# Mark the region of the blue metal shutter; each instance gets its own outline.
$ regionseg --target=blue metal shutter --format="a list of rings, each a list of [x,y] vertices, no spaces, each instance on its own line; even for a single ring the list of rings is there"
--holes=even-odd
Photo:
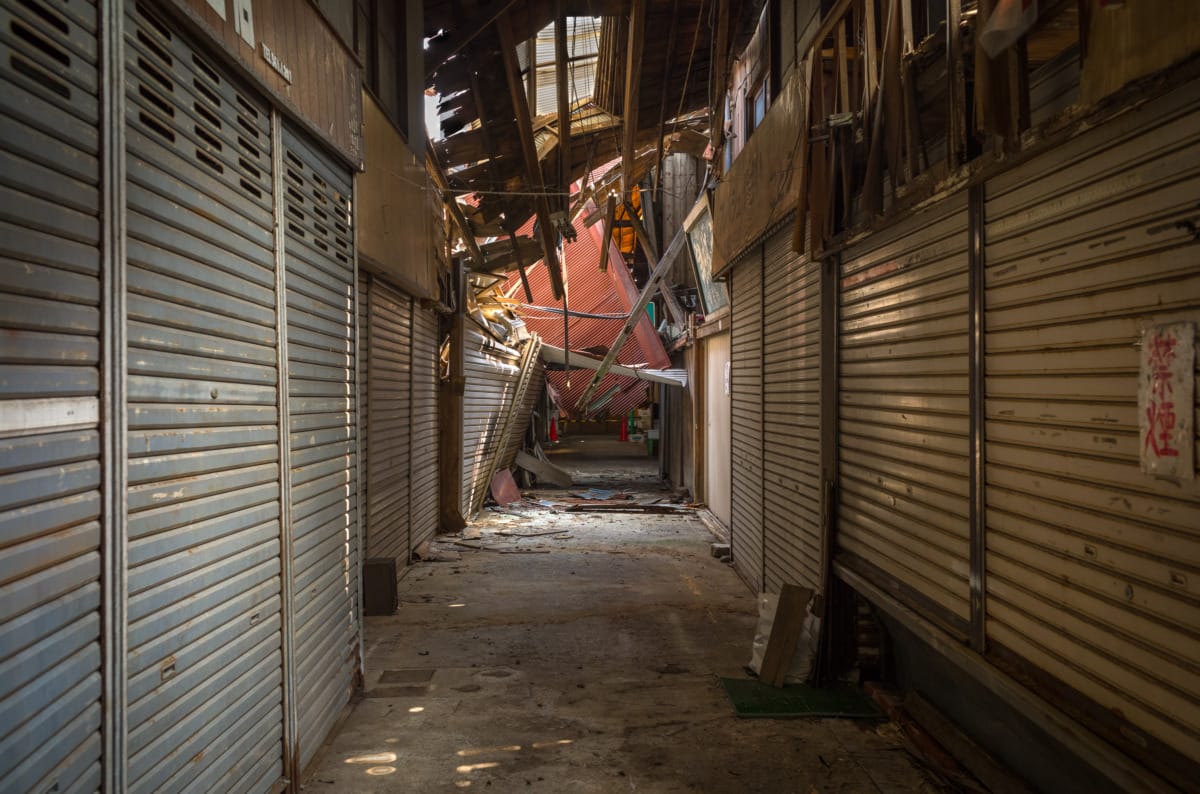
[[[0,376],[0,780],[7,791],[95,790],[101,784],[100,573],[100,287],[99,156],[96,10],[90,2],[0,2]]]
[[[286,125],[283,130],[286,227],[287,348],[291,470],[290,475],[294,611],[293,622],[300,767],[307,766],[333,726],[352,693],[358,662],[359,583],[358,579],[357,426],[355,267],[351,218],[351,176]]]
[[[128,635],[128,778],[130,791],[263,791],[282,776],[283,748],[279,433],[277,399],[276,313],[270,118],[266,106],[143,4],[126,4],[127,141]]]

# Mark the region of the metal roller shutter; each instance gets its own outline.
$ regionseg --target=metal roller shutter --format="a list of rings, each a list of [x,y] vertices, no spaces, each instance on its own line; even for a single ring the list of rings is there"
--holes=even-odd
[[[0,602],[0,781],[10,791],[95,790],[101,785],[100,515],[100,265],[98,93],[96,11],[91,2],[0,4],[0,340]]]
[[[966,192],[960,192],[846,249],[840,269],[838,544],[866,573],[898,582],[900,598],[955,633],[965,637],[968,614],[969,504],[968,285]]]
[[[757,592],[763,590],[763,415],[762,411],[763,379],[762,313],[763,307],[761,247],[758,254],[748,257],[734,268],[732,278],[731,363],[732,486],[730,534],[734,564],[743,579]]]
[[[764,518],[766,590],[778,592],[783,583],[800,584],[822,591],[823,573],[821,520],[821,473],[819,421],[820,374],[820,265],[792,252],[790,223],[769,238],[764,248],[763,355]]]
[[[1200,322],[1200,282],[1194,226],[1200,186],[1200,102],[1195,83],[1074,140],[986,184],[986,628],[990,647],[1006,649],[1059,681],[1068,681],[1107,716],[1122,715],[1125,721],[1107,737],[1163,772],[1200,753],[1200,481],[1156,479],[1141,472],[1138,396],[1141,331],[1159,323]],[[1176,413],[1191,414],[1200,423],[1197,405],[1176,405]],[[1087,720],[1096,730],[1105,720]]]
[[[391,288],[381,279],[373,277],[370,290],[367,331],[369,350],[366,383],[367,403],[371,406],[366,434],[371,446],[371,454],[366,459],[367,498],[365,523],[366,553],[368,557],[397,559],[403,567],[410,558],[410,512],[412,333],[412,302],[409,297]]]
[[[358,660],[357,435],[355,364],[355,266],[350,206],[352,185],[350,175],[284,125],[283,154],[286,224],[287,350],[290,421],[292,558],[295,602],[294,643],[300,767],[307,766],[351,696]]]
[[[500,434],[506,412],[513,399],[520,373],[520,353],[499,343],[469,324],[465,331],[464,360],[465,388],[463,406],[463,462],[462,509],[466,518],[472,517],[490,484],[484,481],[501,446]]]
[[[282,776],[282,667],[278,379],[270,117],[266,107],[143,5],[129,3],[126,29],[127,147],[128,645],[128,790],[262,790]]]
[[[369,384],[370,378],[370,364],[369,306],[371,285],[373,280],[370,273],[360,269],[358,277],[358,290],[356,298],[356,320],[359,331],[358,338],[358,347],[359,377]],[[364,475],[361,480],[359,493],[365,504],[369,504],[371,495],[368,472],[370,455],[369,432],[362,432],[358,438],[358,451]],[[369,400],[364,399],[359,401],[358,425],[362,428],[370,428],[370,409]],[[364,545],[366,545],[367,528],[364,522]]]
[[[410,531],[413,548],[435,535],[439,519],[438,446],[438,405],[439,363],[438,316],[433,310],[414,305],[412,335],[413,367],[412,371],[411,456],[412,465]]]

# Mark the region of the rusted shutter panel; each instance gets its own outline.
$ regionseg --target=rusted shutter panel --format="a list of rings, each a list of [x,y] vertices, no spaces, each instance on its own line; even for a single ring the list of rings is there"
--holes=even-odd
[[[465,385],[463,415],[463,463],[462,508],[466,517],[471,517],[490,485],[486,480],[493,460],[503,447],[501,436],[504,416],[513,399],[520,373],[520,353],[497,342],[490,336],[469,323],[465,333],[464,358]]]
[[[0,142],[0,396],[0,781],[11,791],[94,790],[100,787],[101,724],[100,557],[101,534],[100,352],[99,157],[96,10],[91,3],[0,2]]]
[[[912,607],[964,637],[968,619],[968,368],[967,217],[965,192],[960,192],[850,246],[844,253],[840,271],[839,364],[840,368],[838,541],[841,552],[850,554],[859,570],[889,586]]]
[[[237,790],[267,788],[282,775],[282,676],[280,498],[276,281],[270,116],[264,103],[178,33],[173,23],[140,4],[127,4],[127,169],[128,627],[128,787],[131,792],[195,788]]]
[[[366,402],[370,407],[367,429],[371,452],[366,461],[367,492],[365,533],[367,557],[397,559],[401,568],[408,563],[410,548],[410,509],[412,334],[412,300],[377,277],[372,280],[369,304],[367,335],[369,342],[368,375],[366,381]]]
[[[732,489],[730,534],[734,564],[742,578],[757,592],[763,589],[763,415],[762,411],[763,375],[762,314],[763,308],[761,247],[758,254],[747,258],[734,268],[732,280],[731,361]]]
[[[988,182],[986,189],[986,333],[987,633],[990,647],[1009,651],[1098,704],[1101,714],[1124,716],[1107,737],[1164,774],[1182,768],[1178,758],[1200,759],[1200,482],[1160,480],[1141,473],[1138,411],[1139,347],[1142,330],[1159,323],[1200,322],[1200,280],[1194,222],[1200,187],[1200,97],[1194,83]],[[1176,414],[1200,418],[1195,404],[1174,406]],[[1087,720],[1100,731],[1106,720]]]
[[[438,355],[439,351],[438,328],[438,316],[433,310],[414,305],[412,332],[412,366],[411,461],[412,469],[410,522],[412,547],[416,546],[432,537],[436,531],[439,519],[438,448]]]
[[[820,514],[821,483],[819,419],[820,374],[820,265],[791,251],[791,224],[767,239],[764,256],[764,357],[763,392],[765,574],[767,591],[779,592],[782,583],[801,584],[821,591],[823,574]]]
[[[350,212],[351,176],[285,124],[283,132],[286,202],[286,265],[291,465],[291,515],[295,613],[293,620],[300,766],[312,759],[350,697],[358,661],[357,434],[355,364],[354,254]]]

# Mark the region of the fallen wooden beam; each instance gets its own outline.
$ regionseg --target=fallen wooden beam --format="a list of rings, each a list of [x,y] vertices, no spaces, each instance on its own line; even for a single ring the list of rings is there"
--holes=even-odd
[[[766,648],[763,655],[759,676],[761,681],[774,687],[783,687],[800,639],[809,601],[812,597],[812,591],[808,588],[784,583],[781,589]]]
[[[517,466],[528,471],[538,478],[539,482],[565,488],[573,485],[573,480],[569,472],[551,463],[543,461],[523,451],[518,451],[515,460]]]

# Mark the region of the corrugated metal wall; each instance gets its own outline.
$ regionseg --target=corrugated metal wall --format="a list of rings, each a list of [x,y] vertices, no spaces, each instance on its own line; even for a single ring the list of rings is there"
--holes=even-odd
[[[356,383],[355,378],[355,269],[351,217],[351,176],[286,126],[283,131],[285,177],[288,391],[290,408],[292,561],[294,582],[294,655],[301,769],[310,761],[350,697],[357,662],[359,624]]]
[[[101,786],[100,573],[101,514],[100,363],[101,298],[98,96],[96,10],[90,2],[55,4],[2,2],[0,10],[0,202],[0,486],[0,781],[13,791],[47,791],[59,781],[93,791]]]
[[[263,789],[282,774],[282,663],[275,273],[270,117],[265,105],[143,7],[130,2],[127,19],[128,375],[128,790],[167,791],[194,784],[203,789]]]
[[[435,534],[439,519],[438,418],[439,352],[438,317],[434,311],[414,304],[412,330],[412,406],[410,435],[412,475],[411,482],[410,522],[411,542],[414,548]]]
[[[790,222],[766,240],[764,251],[763,350],[764,529],[766,590],[778,593],[783,583],[800,584],[822,591],[823,571],[821,521],[821,455],[819,426],[820,374],[820,265],[791,251],[792,226]]]
[[[369,354],[366,378],[367,403],[371,406],[367,431],[371,453],[366,459],[367,497],[365,523],[366,553],[368,557],[397,559],[402,567],[408,563],[411,549],[410,522],[412,348],[412,300],[379,278],[373,278],[369,295],[369,316],[366,335],[369,339]]]
[[[839,359],[839,433],[838,544],[879,576],[899,583],[910,606],[964,637],[969,616],[968,579],[969,456],[967,217],[966,192],[960,192],[850,246],[843,254],[840,272]]]
[[[763,589],[763,426],[762,422],[763,358],[762,320],[763,316],[762,261],[761,247],[734,268],[732,276],[731,365],[731,424],[732,428],[731,503],[731,529],[732,556],[737,571],[756,592]],[[716,377],[723,377],[723,373],[711,373]]]
[[[501,450],[505,440],[501,438],[504,417],[514,397],[520,373],[520,353],[497,342],[469,321],[464,336],[464,369],[465,381],[463,427],[463,459],[462,506],[465,518],[471,517],[491,484],[487,481],[493,459]]]
[[[1107,715],[1121,715],[1129,724],[1109,739],[1132,749],[1159,741],[1184,758],[1200,759],[1200,482],[1157,480],[1139,471],[1138,389],[1140,332],[1155,323],[1200,322],[1200,276],[1194,225],[1200,186],[1200,103],[1194,85],[1038,157],[986,184],[986,265],[987,633],[990,644],[1006,649],[1093,700]],[[1168,765],[1152,754],[1144,757],[1162,771]],[[1200,417],[1195,406],[1179,407]]]

